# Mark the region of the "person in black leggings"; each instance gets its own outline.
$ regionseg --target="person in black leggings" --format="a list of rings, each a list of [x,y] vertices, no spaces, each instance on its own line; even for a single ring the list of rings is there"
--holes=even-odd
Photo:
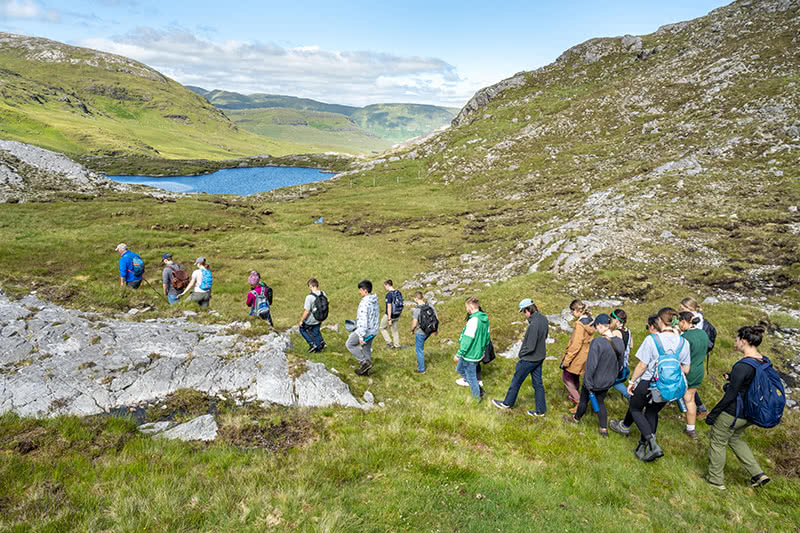
[[[592,325],[601,336],[593,339],[589,347],[585,372],[576,413],[572,416],[565,416],[564,420],[571,423],[577,423],[584,415],[590,402],[590,393],[594,393],[598,406],[598,417],[601,437],[608,438],[607,423],[607,411],[604,401],[607,392],[614,384],[619,373],[624,355],[624,345],[622,339],[612,335],[613,331],[610,325],[611,320],[609,314],[599,314]]]
[[[637,458],[644,461],[652,461],[665,455],[655,439],[658,423],[658,414],[666,403],[652,401],[651,381],[655,376],[655,371],[659,358],[654,339],[657,335],[666,352],[681,350],[677,353],[683,373],[688,373],[690,366],[690,353],[688,343],[683,342],[678,332],[674,329],[678,319],[678,312],[671,308],[663,308],[659,312],[653,325],[658,331],[645,339],[636,354],[639,363],[632,374],[628,390],[632,396],[629,401],[629,415],[625,416],[635,422],[641,434],[640,442],[634,452]],[[626,435],[628,427],[620,428],[619,423],[613,421],[608,426],[613,430]]]

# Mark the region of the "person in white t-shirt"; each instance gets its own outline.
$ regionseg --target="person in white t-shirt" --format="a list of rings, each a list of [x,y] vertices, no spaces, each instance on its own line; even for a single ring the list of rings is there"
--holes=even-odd
[[[309,353],[321,352],[326,345],[321,334],[321,321],[316,318],[315,313],[316,308],[322,305],[326,307],[327,313],[327,296],[319,287],[318,279],[310,278],[307,283],[310,292],[305,298],[303,311],[299,325],[299,332],[309,345]],[[320,298],[324,298],[325,302],[318,301]]]

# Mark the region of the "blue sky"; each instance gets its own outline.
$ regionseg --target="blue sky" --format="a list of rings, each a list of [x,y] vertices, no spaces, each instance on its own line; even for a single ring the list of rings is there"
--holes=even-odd
[[[478,89],[524,70],[531,70],[552,62],[567,48],[594,37],[649,34],[664,24],[695,18],[727,3],[719,0],[620,1],[505,1],[499,2],[415,0],[400,2],[243,1],[125,0],[0,0],[0,31],[32,35],[121,54],[143,62],[182,83],[246,93],[261,92],[307,97],[334,103],[358,105],[381,102],[415,102],[461,107]]]

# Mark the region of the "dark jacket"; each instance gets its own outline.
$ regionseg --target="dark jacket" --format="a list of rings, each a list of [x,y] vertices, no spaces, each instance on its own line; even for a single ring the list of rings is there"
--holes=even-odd
[[[583,384],[590,392],[604,391],[613,386],[621,368],[624,355],[624,346],[622,341],[619,337],[607,338],[602,336],[593,339],[589,347]],[[616,350],[611,346],[613,342]]]
[[[546,356],[546,340],[548,336],[549,323],[547,319],[544,315],[537,311],[529,317],[529,324],[527,329],[518,355],[520,359],[532,362],[536,362],[544,360]]]
[[[737,397],[740,393],[746,393],[755,376],[756,372],[754,368],[746,363],[738,362],[733,367],[729,376],[730,381],[725,386],[725,393],[723,397],[706,417],[706,421],[710,426],[714,423],[721,412],[725,412],[736,417]]]

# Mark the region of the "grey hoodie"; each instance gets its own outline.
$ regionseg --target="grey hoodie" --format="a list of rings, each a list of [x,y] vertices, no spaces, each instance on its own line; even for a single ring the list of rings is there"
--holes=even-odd
[[[376,335],[379,328],[379,312],[378,298],[376,294],[369,294],[361,299],[357,311],[356,332],[361,340],[367,337]]]

